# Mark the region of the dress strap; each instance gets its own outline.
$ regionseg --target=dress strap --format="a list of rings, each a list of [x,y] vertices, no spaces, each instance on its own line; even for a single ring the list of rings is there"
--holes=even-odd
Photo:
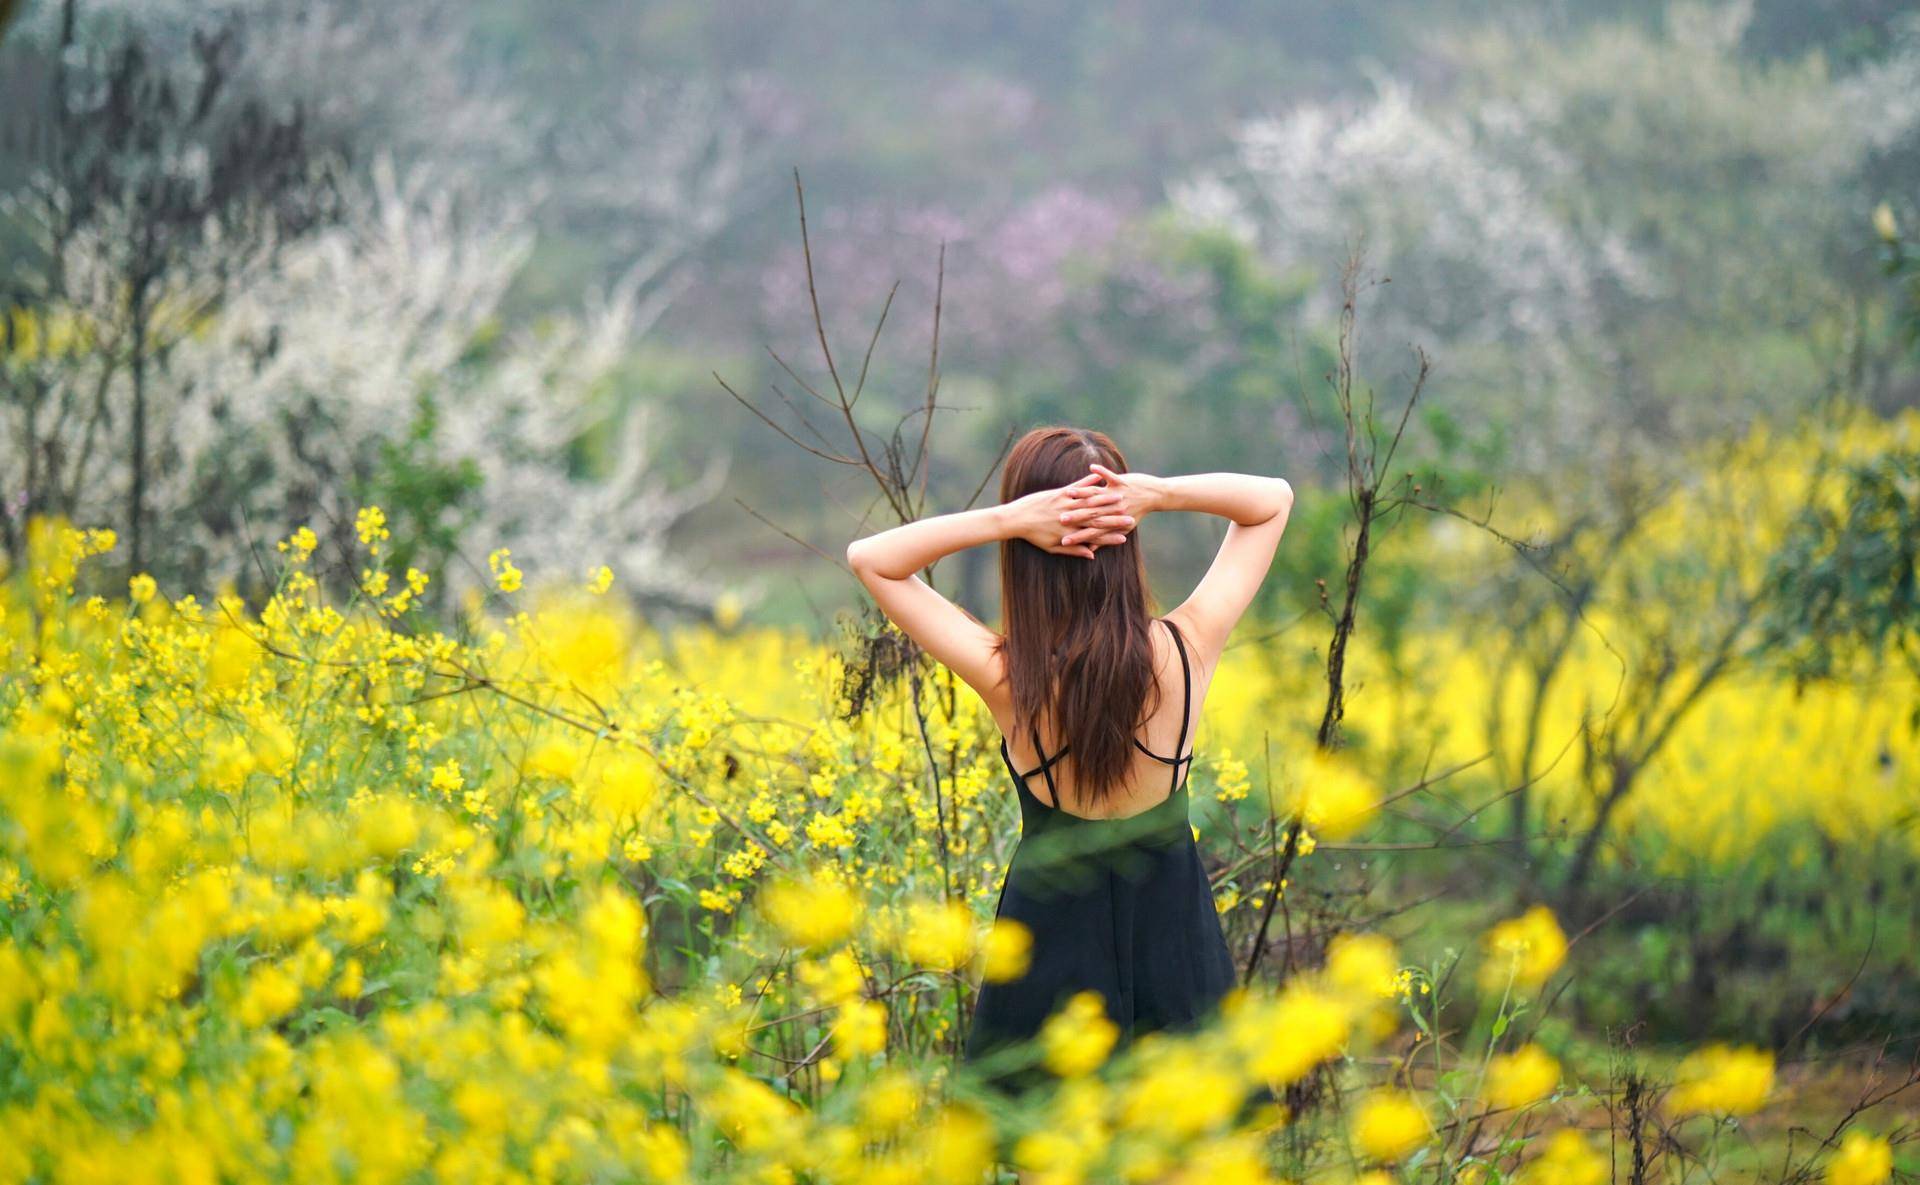
[[[1003,737],[1001,746],[1004,760],[1015,777],[1023,781],[1041,773],[1046,768],[1056,764],[1067,755],[1071,745],[1064,746],[1052,756],[1045,756],[1041,763],[1023,774],[1014,768],[1006,739]],[[1041,752],[1036,745],[1036,751]]]
[[[1181,662],[1183,674],[1183,708],[1179,737],[1175,747],[1170,794],[1178,791],[1182,780],[1180,766],[1183,762],[1190,761],[1192,755],[1185,752],[1192,707],[1191,668],[1188,655],[1180,630],[1168,619],[1163,619],[1174,639]]]
[[[1150,749],[1136,737],[1134,741],[1135,747],[1152,759],[1171,766],[1177,766],[1191,760],[1191,755],[1176,757],[1170,757],[1154,752]]]
[[[1036,728],[1034,734],[1035,751],[1042,754],[1043,761],[1031,770],[1022,773],[1015,767],[1007,740],[1003,737],[1000,746],[1005,766],[1012,777],[1024,788],[1033,776],[1045,773],[1050,791],[1054,796],[1055,802],[1043,802],[1027,788],[1027,793],[1043,806],[1057,810],[1057,792],[1053,785],[1051,768],[1065,756],[1070,746],[1065,746],[1049,757],[1040,746]]]
[[[1046,805],[1058,809],[1059,797],[1051,771],[1053,764],[1065,755],[1069,746],[1065,746],[1051,757],[1047,756],[1041,742],[1036,723],[1030,725],[1035,752],[1042,757],[1041,764],[1035,772],[1043,773],[1049,790],[1049,801]]]

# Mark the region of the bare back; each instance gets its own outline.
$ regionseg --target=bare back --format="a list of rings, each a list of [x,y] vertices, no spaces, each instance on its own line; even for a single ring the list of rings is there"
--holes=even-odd
[[[1125,778],[1100,803],[1086,804],[1078,793],[1070,750],[1061,739],[1040,733],[1038,752],[1033,728],[1012,719],[1010,702],[993,704],[994,719],[1000,725],[1011,762],[1021,771],[1030,771],[1026,779],[1032,794],[1044,804],[1083,818],[1116,819],[1140,814],[1164,802],[1187,776],[1200,712],[1217,663],[1217,654],[1206,656],[1194,642],[1192,630],[1171,614],[1161,620],[1174,628],[1149,629],[1154,651],[1156,707],[1143,726],[1136,730],[1131,765]],[[1179,630],[1183,640],[1176,640],[1173,629]]]

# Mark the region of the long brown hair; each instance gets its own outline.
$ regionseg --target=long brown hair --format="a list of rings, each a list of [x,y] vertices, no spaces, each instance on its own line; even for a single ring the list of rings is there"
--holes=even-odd
[[[1125,543],[1099,547],[1092,559],[1052,554],[1021,538],[1001,543],[1002,607],[1006,633],[1000,645],[1011,687],[1014,715],[1032,740],[1041,721],[1051,725],[1056,748],[1070,745],[1079,796],[1092,803],[1105,799],[1130,767],[1134,730],[1158,705],[1149,625],[1154,609],[1136,534],[1129,533]],[[1066,486],[1088,475],[1091,462],[1121,473],[1129,468],[1119,448],[1103,432],[1052,425],[1033,429],[1020,439],[1008,457],[1001,482],[1001,501],[1010,502],[1033,492]]]

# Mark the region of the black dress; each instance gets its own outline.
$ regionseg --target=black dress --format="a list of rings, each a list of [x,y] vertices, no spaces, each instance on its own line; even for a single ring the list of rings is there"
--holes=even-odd
[[[1051,769],[1068,750],[1047,757],[1033,733],[1042,764],[1023,775],[1014,767],[1004,739],[1000,750],[1021,802],[1022,835],[1006,875],[995,916],[1023,923],[1033,934],[1029,969],[1020,979],[981,986],[966,1046],[969,1063],[1034,1037],[1048,1017],[1075,992],[1097,990],[1124,1043],[1149,1031],[1190,1027],[1205,1019],[1234,984],[1234,969],[1189,820],[1186,777],[1193,755],[1183,755],[1192,707],[1192,678],[1187,651],[1178,629],[1166,621],[1181,659],[1185,699],[1179,740],[1172,758],[1153,753],[1135,737],[1135,746],[1173,769],[1170,796],[1144,812],[1118,819],[1088,819],[1048,805],[1034,796],[1026,780],[1044,774],[1053,803],[1059,803]],[[1015,1090],[1044,1076],[1028,1068],[996,1073],[991,1080],[1004,1089]]]

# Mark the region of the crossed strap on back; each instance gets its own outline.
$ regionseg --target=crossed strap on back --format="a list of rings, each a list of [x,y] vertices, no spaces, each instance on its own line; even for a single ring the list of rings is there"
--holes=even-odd
[[[1132,738],[1135,746],[1150,757],[1172,767],[1172,778],[1168,796],[1178,791],[1181,783],[1180,767],[1193,759],[1193,753],[1184,753],[1191,714],[1191,668],[1183,637],[1178,629],[1169,619],[1161,618],[1172,635],[1183,671],[1183,708],[1179,736],[1173,758],[1155,753],[1136,737]],[[1048,805],[1058,809],[1059,797],[1051,771],[1053,766],[1069,752],[1070,744],[1048,757],[1041,743],[1036,724],[1030,725],[1035,752],[1043,757],[1039,765],[1023,774],[1013,768],[1009,751],[1003,737],[1002,751],[1008,767],[1023,783],[1036,774],[1044,774],[1051,801]]]

